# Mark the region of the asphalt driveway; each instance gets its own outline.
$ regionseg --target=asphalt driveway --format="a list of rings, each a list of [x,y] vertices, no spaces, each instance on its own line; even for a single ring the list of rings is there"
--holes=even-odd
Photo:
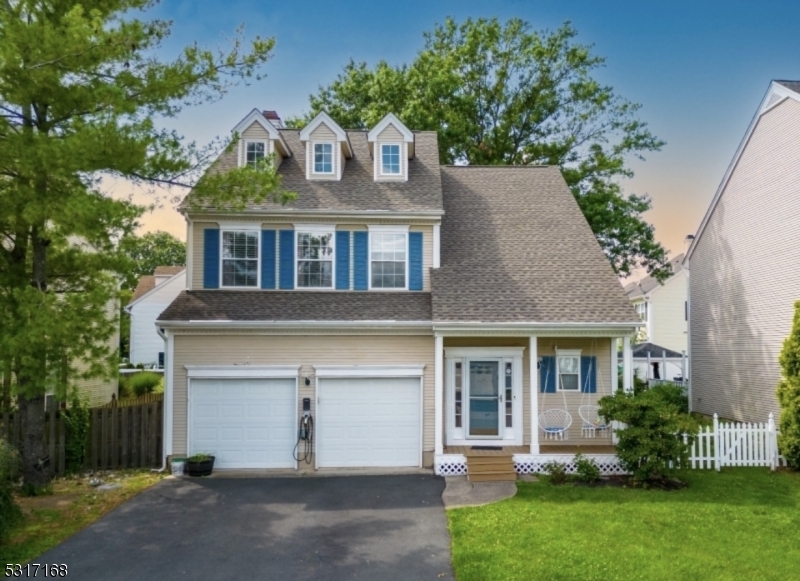
[[[427,475],[396,475],[290,478],[250,478],[166,479],[37,559],[39,563],[67,563],[70,578],[83,581],[200,578],[204,579],[315,580],[454,580],[450,564],[450,540],[441,496],[445,480]]]

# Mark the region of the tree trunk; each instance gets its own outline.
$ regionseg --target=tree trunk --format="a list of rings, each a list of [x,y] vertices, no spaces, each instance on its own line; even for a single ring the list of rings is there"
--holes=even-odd
[[[49,469],[50,461],[44,440],[45,428],[45,416],[44,412],[45,394],[32,397],[26,397],[21,394],[18,398],[18,413],[20,414],[23,433],[21,452],[23,463],[23,480],[25,488],[30,491],[35,491],[45,487],[50,484],[50,476]]]

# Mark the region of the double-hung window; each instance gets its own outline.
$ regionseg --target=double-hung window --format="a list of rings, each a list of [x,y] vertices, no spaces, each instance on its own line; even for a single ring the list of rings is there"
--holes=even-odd
[[[400,175],[401,171],[400,151],[401,149],[399,144],[381,144],[381,175]]]
[[[222,230],[222,287],[258,287],[259,231],[235,230]]]
[[[297,288],[333,288],[334,232],[308,232],[298,231],[296,236],[297,252]]]
[[[313,143],[314,153],[314,173],[321,174],[333,174],[333,143]]]
[[[407,289],[407,232],[379,231],[370,231],[370,255],[371,287],[381,289]]]
[[[261,162],[265,159],[266,147],[266,143],[259,141],[248,141],[246,144],[246,157],[245,161],[247,166],[257,168]]]
[[[580,391],[580,351],[557,351],[557,388],[561,391]]]

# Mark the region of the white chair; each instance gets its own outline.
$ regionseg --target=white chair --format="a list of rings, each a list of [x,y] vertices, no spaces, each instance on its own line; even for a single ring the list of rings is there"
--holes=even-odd
[[[581,405],[578,410],[582,423],[582,434],[584,437],[593,438],[597,436],[598,430],[601,436],[606,436],[609,427],[603,418],[599,414],[599,406],[593,405]]]
[[[560,409],[547,409],[539,415],[538,421],[540,429],[544,432],[544,439],[559,440],[564,440],[568,439],[568,430],[572,423],[572,417],[566,410]]]

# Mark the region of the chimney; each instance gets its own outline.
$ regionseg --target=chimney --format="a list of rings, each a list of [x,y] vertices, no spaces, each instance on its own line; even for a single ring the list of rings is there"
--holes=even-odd
[[[284,128],[282,121],[276,111],[269,111],[265,110],[263,113],[264,117],[277,128],[280,129]]]
[[[691,234],[689,234],[685,237],[684,244],[684,252],[687,252],[688,250],[695,238],[695,235]]]

